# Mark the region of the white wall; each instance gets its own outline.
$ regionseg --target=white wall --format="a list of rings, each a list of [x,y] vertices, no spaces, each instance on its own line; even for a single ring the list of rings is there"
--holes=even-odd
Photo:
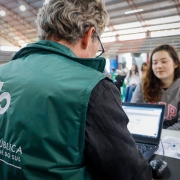
[[[127,68],[131,69],[132,63],[132,58],[131,53],[127,53],[123,54],[119,54],[118,57],[118,63],[120,63],[124,60],[122,59],[126,60],[127,65],[126,63]]]
[[[130,69],[131,69],[133,61],[134,58],[135,60],[137,65],[140,70],[142,63],[147,62],[147,54],[145,53],[143,53],[139,56],[141,57],[133,57],[132,59],[131,53],[126,53],[124,54],[119,54],[118,57],[118,63],[121,63],[123,60],[124,59],[126,60],[127,64],[126,66]]]
[[[109,74],[110,72],[110,59],[106,59],[106,64],[105,68]]]

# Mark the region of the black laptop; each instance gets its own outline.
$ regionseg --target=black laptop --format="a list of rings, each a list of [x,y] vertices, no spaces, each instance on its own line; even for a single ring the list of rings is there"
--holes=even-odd
[[[137,148],[141,151],[145,158],[149,161],[158,147],[160,141],[163,122],[165,105],[153,104],[146,104],[132,103],[128,103],[122,102],[122,107],[129,118],[128,129],[132,135],[136,143]]]

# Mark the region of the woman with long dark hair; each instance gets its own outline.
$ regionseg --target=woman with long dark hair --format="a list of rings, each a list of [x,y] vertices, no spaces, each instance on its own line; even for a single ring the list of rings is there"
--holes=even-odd
[[[174,47],[170,45],[160,45],[153,50],[151,55],[150,58],[150,62],[148,70],[146,74],[146,78],[143,79],[142,83],[139,84],[136,89],[133,95],[131,102],[139,102],[154,103],[165,104],[166,106],[165,110],[164,127],[165,128],[176,130],[180,130],[180,62],[177,51],[176,51]]]
[[[130,71],[128,73],[124,81],[126,85],[125,100],[125,102],[130,102],[132,97],[132,95],[137,85],[140,81],[142,76],[141,72],[138,68],[137,65],[132,65],[132,67]]]

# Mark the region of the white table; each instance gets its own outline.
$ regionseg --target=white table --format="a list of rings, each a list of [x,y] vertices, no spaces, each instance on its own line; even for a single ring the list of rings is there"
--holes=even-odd
[[[178,159],[171,158],[169,157],[165,157],[165,161],[168,163],[168,167],[164,174],[163,178],[159,179],[160,180],[180,180],[180,160]],[[166,136],[168,136],[180,138],[180,131],[169,130],[163,129],[162,130],[161,139],[162,139]],[[159,159],[163,156],[155,155],[154,159]]]
[[[172,130],[162,129],[161,138],[162,139],[166,136],[168,136],[180,138],[180,131],[176,131]]]

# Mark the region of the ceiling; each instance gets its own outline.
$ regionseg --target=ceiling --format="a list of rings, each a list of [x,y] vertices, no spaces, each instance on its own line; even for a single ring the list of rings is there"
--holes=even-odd
[[[156,46],[163,43],[173,44],[180,52],[180,0],[105,0],[106,5],[108,12],[110,16],[110,20],[109,24],[101,38],[106,50],[105,56],[107,57],[112,56],[123,53],[130,52],[136,53],[149,52]],[[0,16],[0,46],[15,46],[22,47],[29,43],[37,41],[37,33],[35,20],[39,8],[43,6],[44,0],[0,0],[0,14],[3,10],[6,14],[5,16]],[[14,53],[10,51],[8,52],[0,51],[0,61],[1,63],[9,61],[12,57]],[[139,9],[143,9],[143,11],[131,14],[125,14],[125,11],[136,10]],[[25,12],[19,9],[20,5],[24,5],[26,8]]]

